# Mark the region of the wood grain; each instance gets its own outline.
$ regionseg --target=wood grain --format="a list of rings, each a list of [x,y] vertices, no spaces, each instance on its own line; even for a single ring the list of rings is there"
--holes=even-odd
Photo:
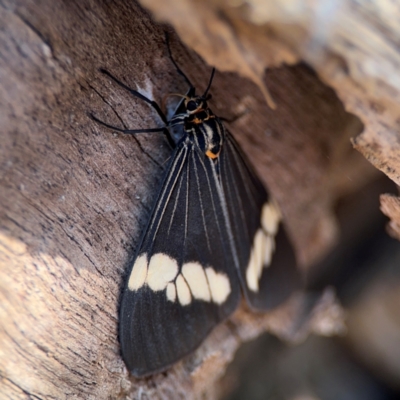
[[[177,74],[167,54],[164,31],[171,31],[172,52],[182,68],[201,91],[206,86],[211,67],[196,53],[183,45],[181,39],[198,51],[207,62],[218,67],[211,106],[217,114],[235,121],[227,124],[280,204],[303,270],[326,253],[339,237],[333,208],[338,200],[375,178],[376,172],[359,154],[351,150],[349,139],[363,131],[371,135],[378,125],[383,133],[385,123],[396,135],[394,105],[375,115],[380,102],[369,103],[371,92],[336,60],[343,59],[330,55],[314,62],[312,49],[302,53],[301,43],[289,40],[293,35],[236,15],[237,10],[221,13],[222,2],[208,8],[205,2],[179,3],[180,18],[192,22],[181,27],[165,14],[162,19],[174,23],[179,37],[168,27],[155,22],[135,1],[121,0],[113,2],[94,1],[4,0],[0,2],[0,109],[3,133],[0,148],[0,379],[0,397],[13,399],[122,398],[194,398],[215,396],[214,384],[242,341],[248,340],[267,330],[286,340],[299,341],[312,332],[328,334],[343,331],[343,314],[330,290],[315,299],[304,293],[298,293],[278,309],[268,314],[251,314],[244,304],[230,320],[217,327],[197,352],[166,372],[141,381],[130,377],[120,357],[117,333],[119,296],[125,275],[148,217],[170,149],[162,135],[146,134],[130,137],[115,134],[94,123],[87,115],[88,111],[111,124],[135,128],[160,126],[161,122],[148,106],[134,98],[97,71],[102,66],[129,85],[160,102],[166,93],[186,91],[185,82]],[[307,19],[295,23],[299,40],[307,37]],[[265,104],[266,87],[277,105],[275,112]],[[214,29],[203,30],[201,20],[214,21]],[[302,59],[314,67],[318,75],[305,64],[293,64]],[[275,67],[284,60],[294,65]],[[240,42],[243,32],[250,34],[244,42]],[[224,41],[214,34],[225,31]],[[196,11],[186,8],[195,3]],[[163,7],[155,15],[160,18]],[[345,110],[357,113],[361,119]]]

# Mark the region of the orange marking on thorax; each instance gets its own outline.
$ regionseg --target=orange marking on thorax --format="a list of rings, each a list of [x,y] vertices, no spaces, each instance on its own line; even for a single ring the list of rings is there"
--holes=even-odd
[[[209,120],[211,118],[215,118],[215,116],[213,115],[207,114],[207,117],[203,119],[202,119],[195,117],[194,118],[191,122],[196,124],[200,124],[204,122],[205,121]],[[199,112],[201,111],[205,111],[202,109],[200,109]]]
[[[211,150],[207,150],[205,154],[210,158],[213,159],[217,158],[219,156],[219,152],[218,154],[213,153]]]

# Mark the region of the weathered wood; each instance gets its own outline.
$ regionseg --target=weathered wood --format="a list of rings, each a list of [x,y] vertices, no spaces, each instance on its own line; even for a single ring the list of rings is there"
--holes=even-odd
[[[39,0],[0,1],[0,108],[3,133],[0,147],[0,397],[21,399],[29,396],[46,399],[71,397],[94,399],[148,396],[148,398],[194,398],[202,393],[213,397],[213,385],[241,342],[267,330],[294,342],[312,331],[331,333],[341,328],[341,313],[329,291],[314,308],[308,304],[309,299],[299,292],[280,308],[262,316],[248,312],[245,305],[228,321],[217,328],[195,354],[165,373],[140,381],[129,376],[119,354],[117,319],[119,293],[141,232],[148,218],[163,168],[171,150],[160,134],[144,134],[136,137],[114,135],[96,124],[86,116],[91,112],[112,124],[137,128],[159,126],[161,123],[151,108],[131,96],[97,71],[102,66],[129,85],[160,101],[165,93],[186,91],[185,82],[178,76],[167,54],[163,31],[167,28],[156,23],[133,1],[97,2]],[[345,111],[335,92],[304,64],[269,69],[264,81],[277,105],[276,111],[268,109],[262,92],[254,83],[234,73],[218,72],[212,90],[215,113],[228,118],[241,116],[228,126],[249,156],[283,210],[285,221],[304,269],[333,245],[338,236],[332,205],[343,195],[355,191],[376,174],[359,154],[351,151],[348,139],[362,130],[359,119]],[[193,44],[197,39],[202,56],[221,70],[238,71],[263,87],[265,66],[304,58],[333,86],[348,105],[362,103],[362,93],[350,74],[337,76],[338,70],[323,70],[320,64],[310,62],[313,52],[300,54],[300,43],[287,45],[287,35],[272,32],[237,18],[234,25],[225,25],[225,41],[218,41],[213,34],[234,17],[198,1],[189,23],[177,28],[181,38]],[[210,68],[198,55],[184,47],[172,32],[172,50],[181,67],[201,90],[207,84]],[[375,120],[366,108],[360,109],[368,131]],[[198,22],[209,16],[214,21],[207,34]],[[242,32],[252,32],[240,46],[237,41]],[[188,14],[180,14],[181,20],[189,21]],[[231,54],[230,46],[242,49]],[[204,43],[214,43],[211,50]]]

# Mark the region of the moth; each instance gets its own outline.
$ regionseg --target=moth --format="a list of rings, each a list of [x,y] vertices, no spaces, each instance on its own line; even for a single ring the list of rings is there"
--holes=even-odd
[[[133,95],[150,105],[163,121],[163,126],[148,129],[128,130],[111,126],[91,115],[95,121],[111,129],[127,134],[150,132],[160,132],[165,135],[172,147],[172,153],[147,225],[140,242],[122,296],[119,315],[119,337],[123,359],[131,373],[138,377],[147,376],[163,370],[195,350],[214,327],[233,313],[239,304],[242,292],[251,310],[262,311],[275,307],[288,297],[301,283],[293,250],[282,224],[282,215],[278,205],[269,195],[236,141],[218,117],[208,108],[209,92],[214,76],[214,68],[206,90],[198,96],[193,85],[174,60],[167,40],[169,54],[178,74],[184,78],[189,87],[169,119],[155,102],[127,86],[105,70],[101,71]]]

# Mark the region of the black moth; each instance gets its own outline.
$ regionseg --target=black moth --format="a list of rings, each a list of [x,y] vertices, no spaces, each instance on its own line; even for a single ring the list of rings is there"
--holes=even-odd
[[[278,306],[300,283],[294,254],[281,223],[281,214],[277,205],[270,197],[235,140],[207,105],[214,69],[207,88],[202,96],[195,95],[195,88],[173,60],[168,44],[169,55],[179,74],[183,76],[190,87],[169,121],[157,104],[134,90],[129,88],[106,71],[101,71],[131,93],[151,105],[165,123],[163,127],[140,130],[125,130],[111,126],[91,116],[97,122],[109,128],[128,134],[147,132],[164,132],[174,149],[148,223],[141,240],[122,296],[119,331],[123,359],[133,375],[140,377],[161,371],[196,349],[214,327],[233,313],[238,306],[242,292],[252,310],[265,310]]]

